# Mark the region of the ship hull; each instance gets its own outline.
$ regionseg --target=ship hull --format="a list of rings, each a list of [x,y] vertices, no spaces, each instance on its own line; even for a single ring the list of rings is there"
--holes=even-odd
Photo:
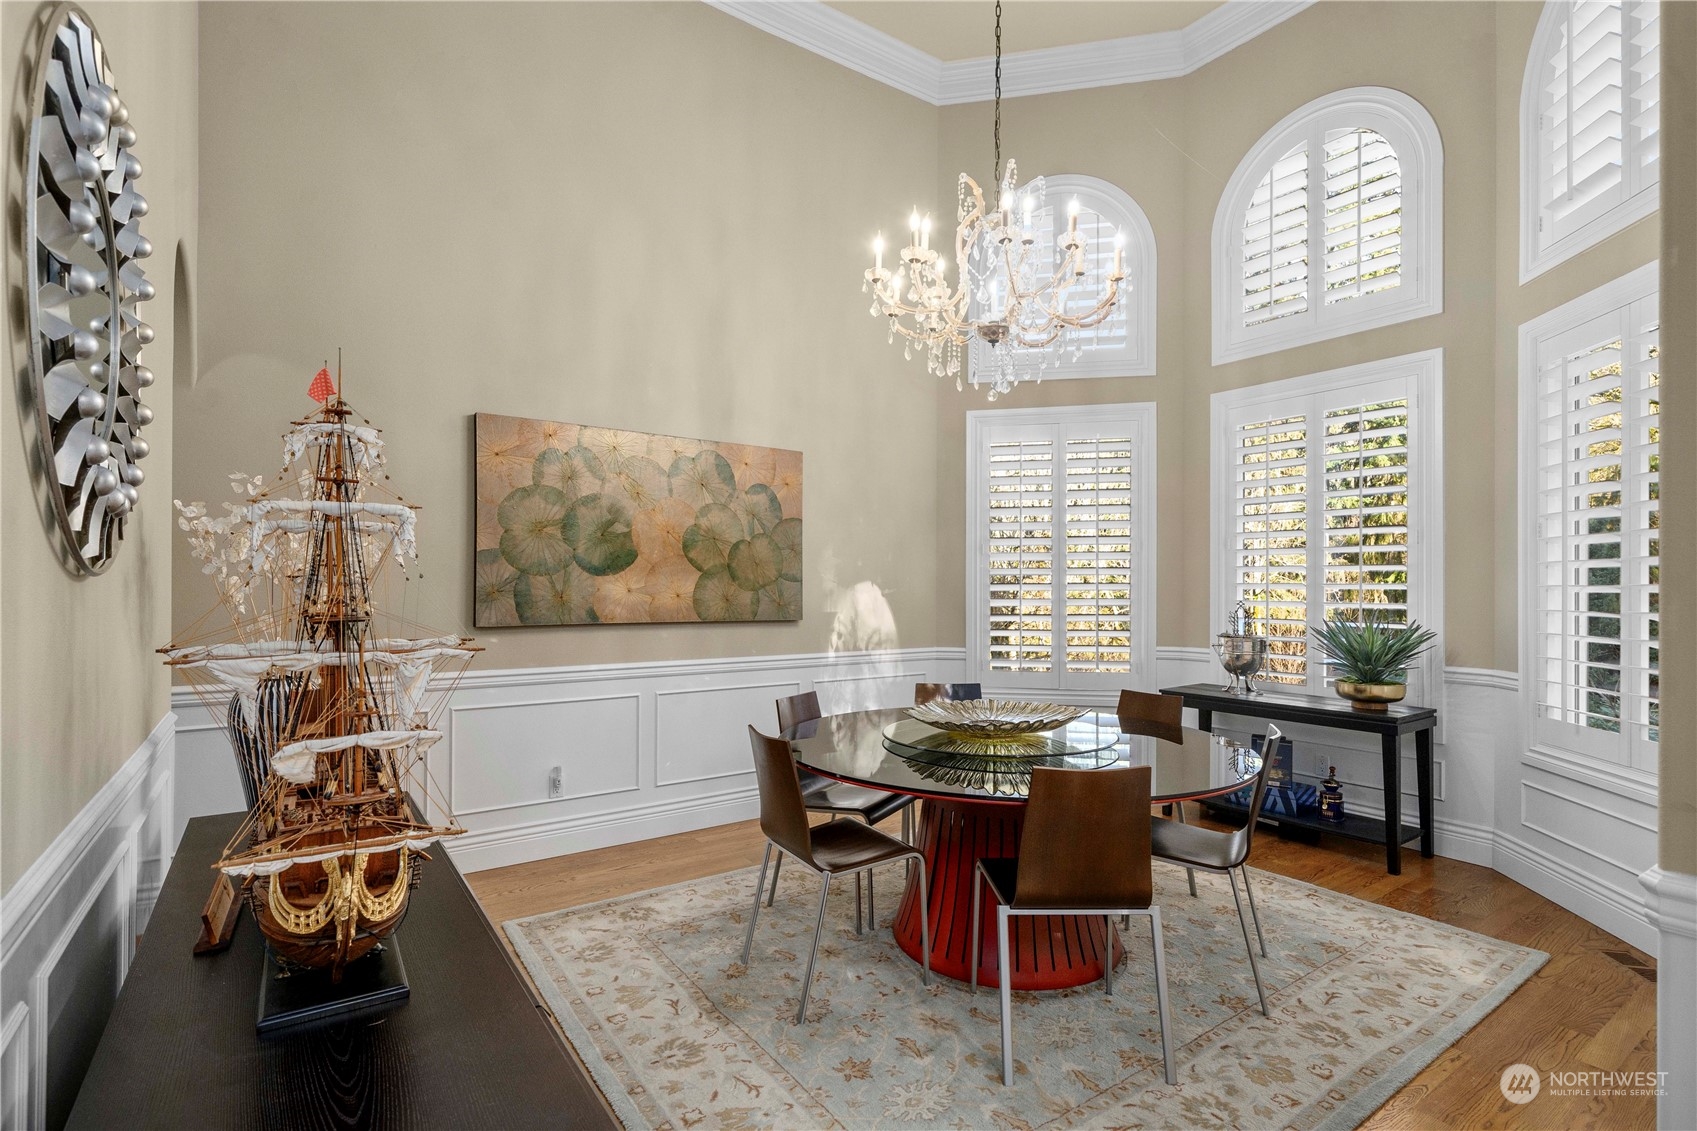
[[[368,853],[351,851],[320,861],[294,865],[270,877],[256,877],[248,898],[261,932],[269,940],[274,954],[287,966],[329,970],[333,980],[339,981],[345,965],[366,956],[397,928],[404,917],[411,886],[416,876],[414,854],[403,849]]]

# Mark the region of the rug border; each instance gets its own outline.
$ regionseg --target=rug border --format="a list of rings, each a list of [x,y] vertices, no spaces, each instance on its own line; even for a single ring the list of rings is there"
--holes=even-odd
[[[1549,953],[1278,873],[1253,869],[1275,881],[1306,888],[1395,915],[1412,917],[1451,931],[1488,940],[1520,951],[1523,955],[1513,971],[1466,1011],[1432,1036],[1433,1050],[1429,1057],[1406,1057],[1399,1061],[1395,1071],[1381,1075],[1314,1126],[1317,1131],[1356,1129],[1414,1078],[1499,1007],[1549,962]],[[615,1114],[627,1131],[648,1125],[584,1025],[551,979],[539,979],[535,972],[545,960],[522,932],[527,924],[567,911],[586,911],[624,901],[683,888],[736,873],[758,871],[757,866],[749,866],[505,921],[501,925],[525,966],[529,978],[548,1005],[563,1034],[571,1042]]]

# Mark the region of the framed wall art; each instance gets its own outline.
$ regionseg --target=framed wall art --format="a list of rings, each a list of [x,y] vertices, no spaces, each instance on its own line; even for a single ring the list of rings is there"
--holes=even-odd
[[[802,454],[796,451],[481,413],[475,416],[476,529],[474,617],[477,628],[604,623],[795,621],[802,617]]]

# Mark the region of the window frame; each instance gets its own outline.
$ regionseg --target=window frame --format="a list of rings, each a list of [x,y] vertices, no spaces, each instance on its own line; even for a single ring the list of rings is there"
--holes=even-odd
[[[1112,702],[1117,690],[1129,687],[1153,689],[1157,684],[1155,603],[1156,599],[1157,405],[1147,402],[1041,408],[972,410],[966,413],[966,678],[981,684],[987,693],[1068,692],[1075,698]],[[1019,678],[1026,673],[999,672],[988,669],[989,509],[985,503],[988,481],[988,448],[996,429],[1053,429],[1060,434],[1070,427],[1100,423],[1102,433],[1126,431],[1134,443],[1133,470],[1131,669],[1128,673],[1068,673],[1063,662],[1046,678]],[[1064,623],[1064,600],[1055,605],[1055,614]],[[1064,629],[1053,636],[1064,645]],[[1063,515],[1055,528],[1065,529]]]
[[[1544,66],[1565,25],[1573,4],[1560,0],[1547,0],[1532,38],[1523,74],[1519,119],[1520,173],[1520,228],[1519,281],[1522,285],[1656,212],[1659,208],[1660,160],[1654,178],[1632,190],[1629,183],[1639,175],[1631,156],[1635,146],[1630,129],[1622,139],[1622,178],[1626,191],[1621,201],[1559,239],[1540,245],[1542,114],[1540,94],[1546,72]],[[1632,90],[1623,87],[1623,97],[1630,103]],[[1621,4],[1623,20],[1630,18],[1625,3]]]
[[[1274,414],[1293,415],[1299,406],[1312,422],[1317,404],[1358,388],[1364,393],[1391,380],[1404,379],[1408,404],[1408,561],[1409,579],[1408,615],[1438,636],[1410,670],[1410,701],[1443,709],[1444,632],[1443,389],[1444,350],[1440,348],[1215,393],[1211,399],[1210,442],[1210,635],[1225,630],[1228,615],[1235,606],[1234,470],[1232,436],[1237,418]],[[1307,686],[1293,689],[1318,694],[1326,690],[1326,674],[1315,653],[1309,661]],[[1316,504],[1324,508],[1324,482],[1310,489],[1308,517],[1312,536]],[[1307,601],[1309,631],[1326,612],[1322,589],[1319,602]],[[1323,566],[1316,568],[1311,555],[1308,576],[1323,579]],[[1317,434],[1311,422],[1308,437]]]
[[[1659,299],[1659,261],[1653,261],[1569,301],[1522,325],[1519,332],[1519,459],[1518,464],[1519,544],[1518,548],[1520,705],[1527,752],[1655,791],[1658,783],[1655,742],[1634,739],[1622,732],[1597,731],[1598,736],[1618,732],[1626,758],[1620,761],[1598,752],[1605,740],[1563,743],[1563,731],[1579,729],[1570,724],[1544,718],[1539,710],[1535,629],[1537,618],[1537,536],[1536,532],[1538,451],[1536,435],[1540,344],[1564,337],[1570,329],[1600,317],[1607,317],[1646,299]],[[1650,748],[1647,758],[1642,747]]]
[[[1419,101],[1400,91],[1385,87],[1355,87],[1324,95],[1295,110],[1266,132],[1240,162],[1219,199],[1212,234],[1212,361],[1218,365],[1441,313],[1443,309],[1443,148],[1437,125]],[[1308,311],[1251,327],[1242,325],[1242,221],[1260,181],[1278,160],[1303,140],[1332,130],[1368,128],[1382,135],[1396,151],[1402,178],[1402,282],[1395,288],[1330,306],[1311,292]],[[1310,232],[1310,281],[1323,278],[1323,250],[1318,273]]]
[[[1111,351],[1088,351],[1076,359],[1069,357],[1042,372],[1041,381],[1103,377],[1150,376],[1156,373],[1157,345],[1157,252],[1155,236],[1147,216],[1137,201],[1114,183],[1092,176],[1074,174],[1044,175],[1044,203],[1062,217],[1068,200],[1076,195],[1082,208],[1095,212],[1110,222],[1117,220],[1125,235],[1124,258],[1125,279],[1121,286],[1120,303],[1125,305],[1128,322],[1127,345]],[[986,347],[974,337],[967,352],[967,381],[976,385],[980,350]]]

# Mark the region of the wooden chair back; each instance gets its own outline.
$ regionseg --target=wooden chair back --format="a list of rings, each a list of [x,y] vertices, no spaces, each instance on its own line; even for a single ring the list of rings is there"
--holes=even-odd
[[[1182,742],[1182,718],[1183,702],[1181,697],[1126,690],[1122,690],[1118,702],[1118,716],[1122,731],[1127,733],[1149,735],[1169,741]]]
[[[778,699],[776,703],[778,726],[780,733],[787,731],[803,722],[822,718],[817,692],[811,691],[805,693]]]
[[[1033,771],[1020,847],[1016,888],[1011,906],[1019,908],[1148,908],[1153,892],[1150,821],[1152,768],[1144,766],[1094,770],[1073,770],[1037,766]]]
[[[765,736],[750,725],[749,732],[756,773],[760,807],[760,823],[762,831],[771,842],[809,865],[813,866],[810,826],[792,754],[787,740]]]
[[[915,683],[914,705],[920,705],[939,700],[964,701],[976,700],[983,698],[981,684],[977,683]]]

